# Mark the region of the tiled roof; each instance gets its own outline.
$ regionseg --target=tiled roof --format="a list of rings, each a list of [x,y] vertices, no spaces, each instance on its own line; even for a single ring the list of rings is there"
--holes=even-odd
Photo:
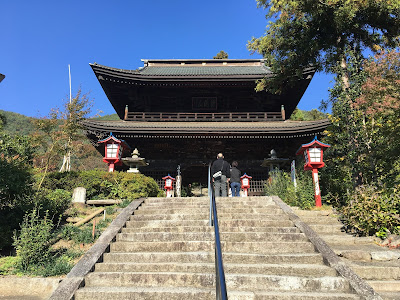
[[[200,76],[205,75],[209,76],[238,75],[264,75],[273,74],[268,67],[262,66],[152,66],[150,67],[146,67],[139,71],[140,74],[146,76]]]
[[[87,120],[82,124],[89,130],[107,132],[113,132],[139,134],[160,134],[164,135],[197,134],[223,135],[227,134],[240,135],[263,135],[267,134],[278,135],[293,135],[307,133],[321,133],[331,122],[327,119],[315,121],[280,121],[258,122],[153,122],[131,121],[105,121]]]

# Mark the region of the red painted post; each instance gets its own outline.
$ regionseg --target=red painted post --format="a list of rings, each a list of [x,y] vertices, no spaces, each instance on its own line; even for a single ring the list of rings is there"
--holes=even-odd
[[[315,197],[315,203],[316,207],[320,207],[322,206],[321,195],[320,191],[318,173],[318,169],[314,168],[312,170],[312,175],[314,187]]]

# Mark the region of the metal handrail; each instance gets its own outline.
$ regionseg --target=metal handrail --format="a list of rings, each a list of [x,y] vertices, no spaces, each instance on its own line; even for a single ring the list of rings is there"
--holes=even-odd
[[[217,300],[221,299],[224,300],[228,299],[227,294],[225,278],[224,270],[223,266],[221,246],[219,230],[217,212],[215,197],[215,193],[213,184],[211,180],[211,163],[209,166],[209,173],[208,175],[209,179],[208,188],[209,186],[210,204],[210,226],[214,226],[215,238],[215,260],[216,282],[216,298]]]

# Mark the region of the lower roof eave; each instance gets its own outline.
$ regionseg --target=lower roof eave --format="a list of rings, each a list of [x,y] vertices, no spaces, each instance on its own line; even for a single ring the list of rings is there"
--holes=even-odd
[[[105,134],[111,132],[114,134],[126,137],[160,138],[164,137],[169,138],[183,138],[187,137],[216,138],[241,137],[250,138],[269,138],[274,137],[289,138],[321,134],[329,124],[329,120],[322,120],[319,122],[304,122],[295,126],[289,126],[283,122],[267,122],[260,124],[244,124],[248,126],[245,126],[239,122],[215,123],[215,128],[209,124],[205,126],[200,122],[196,124],[181,123],[175,122],[159,122],[155,123],[149,122],[143,122],[137,123],[126,121],[104,122],[97,121],[93,122],[86,120],[83,124],[88,133],[101,133]]]

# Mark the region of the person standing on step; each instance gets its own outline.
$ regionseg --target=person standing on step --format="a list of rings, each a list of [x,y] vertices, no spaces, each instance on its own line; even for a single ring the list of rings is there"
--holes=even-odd
[[[241,171],[237,168],[238,164],[237,160],[232,162],[232,167],[230,170],[230,184],[232,193],[232,197],[239,197],[240,195],[241,184],[240,181]]]
[[[222,153],[218,153],[217,158],[213,163],[211,168],[212,180],[214,184],[215,194],[216,197],[227,197],[227,184],[229,183],[230,177],[230,167],[229,163],[224,160],[224,157]]]

